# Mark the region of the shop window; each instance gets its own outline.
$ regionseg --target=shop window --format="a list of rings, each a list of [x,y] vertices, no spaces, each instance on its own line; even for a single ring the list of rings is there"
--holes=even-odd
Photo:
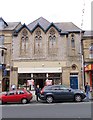
[[[89,58],[92,59],[93,59],[93,42],[89,48]]]

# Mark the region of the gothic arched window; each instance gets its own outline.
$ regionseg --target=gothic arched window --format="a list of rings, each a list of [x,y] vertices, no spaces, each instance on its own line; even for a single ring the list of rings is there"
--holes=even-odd
[[[92,59],[93,59],[93,42],[89,48],[89,58]]]
[[[21,53],[25,54],[27,52],[28,46],[28,34],[27,30],[24,29],[22,32],[21,37]]]
[[[34,53],[37,54],[41,54],[42,52],[42,37],[41,30],[38,28],[35,32],[35,42],[34,47],[35,45],[34,50],[35,48]]]
[[[71,45],[72,49],[76,47],[75,46],[74,34],[71,34]]]
[[[56,52],[57,49],[57,46],[56,33],[54,29],[52,27],[49,32],[48,42],[48,46],[49,54],[56,54],[57,50]]]

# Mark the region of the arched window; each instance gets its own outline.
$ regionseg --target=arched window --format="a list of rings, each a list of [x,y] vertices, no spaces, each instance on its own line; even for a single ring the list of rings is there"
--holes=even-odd
[[[71,34],[71,45],[72,49],[75,48],[75,43],[74,34]]]
[[[38,28],[35,32],[35,42],[34,47],[35,45],[34,49],[34,53],[37,54],[41,54],[42,52],[42,37],[41,30]]]
[[[75,48],[75,41],[73,37],[71,40],[71,47],[74,48]]]
[[[22,32],[21,37],[21,53],[25,54],[26,52],[27,54],[28,44],[28,34],[27,30],[24,29]]]
[[[93,59],[93,42],[89,48],[89,58],[92,59]]]
[[[26,29],[25,28],[22,32],[21,37],[21,45],[20,50],[21,54],[23,54],[27,53],[28,45],[28,33]]]
[[[56,39],[56,33],[54,29],[52,29],[54,28],[50,29],[49,33],[48,42],[48,46],[49,54],[56,54],[57,50],[56,52],[57,48],[57,39],[56,41],[57,37]]]

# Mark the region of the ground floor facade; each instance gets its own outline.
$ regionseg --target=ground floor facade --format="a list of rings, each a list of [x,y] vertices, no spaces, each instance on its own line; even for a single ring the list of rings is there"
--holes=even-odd
[[[2,79],[2,86],[3,86],[2,90],[5,91],[10,89],[11,87],[11,85],[15,84],[17,88],[24,87],[29,90],[33,90],[38,84],[41,89],[46,85],[51,84],[61,84],[65,85],[74,89],[83,88],[82,74],[81,71],[79,64],[76,64],[77,67],[75,69],[75,66],[72,67],[71,65],[67,66],[67,63],[64,61],[25,61],[27,62],[21,61],[14,61],[13,63],[13,67],[9,68],[6,68],[7,72],[7,76],[4,76]]]
[[[85,82],[88,82],[90,85],[91,89],[93,89],[93,63],[89,63],[91,64],[87,64],[85,67],[84,74],[85,72],[84,76],[85,74]]]
[[[42,89],[45,85],[50,84],[62,84],[75,89],[81,88],[83,86],[81,71],[81,69],[79,69],[78,63],[76,68],[74,68],[71,66],[67,66],[67,64],[64,60],[63,62],[61,61],[25,61],[27,62],[22,61],[18,62],[19,61],[14,61],[13,63],[14,67],[11,69],[10,70],[10,77],[8,82],[8,77],[7,79],[3,79],[3,86],[2,84],[3,88],[4,86],[3,91],[7,89],[5,89],[5,85],[6,85],[4,81],[6,81],[8,85],[9,89],[11,86],[11,85],[15,84],[18,88],[23,87],[27,88],[25,89],[33,90],[36,85],[40,85],[38,86]]]

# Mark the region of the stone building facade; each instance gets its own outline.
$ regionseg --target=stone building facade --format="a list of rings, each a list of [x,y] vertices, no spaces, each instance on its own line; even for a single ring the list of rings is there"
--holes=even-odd
[[[74,88],[74,89],[79,88],[83,85],[81,71],[81,58],[80,49],[81,33],[81,29],[77,27],[77,26],[70,22],[65,23],[51,23],[42,17],[39,18],[28,25],[23,24],[22,26],[14,31],[12,42],[12,58],[13,66],[17,68],[18,68],[18,77],[13,75],[11,83],[12,85],[15,82],[16,85],[29,87],[30,83],[29,82],[30,80],[34,80],[34,85],[40,84],[39,85],[41,89],[44,85],[45,85],[47,80],[51,80],[53,85],[54,84],[63,84],[68,86]]]
[[[10,80],[11,82],[10,73],[10,69],[11,69],[10,67],[12,62],[11,61],[12,45],[12,37],[14,30],[18,28],[21,24],[20,22],[6,22],[2,19],[4,18],[0,18],[0,91],[8,90],[10,86]]]
[[[85,31],[83,36],[82,43],[83,57],[83,62],[84,66],[83,64],[84,68],[84,83],[86,84],[87,81],[91,87],[92,90],[93,88],[93,31]]]
[[[83,33],[83,31],[74,24],[71,22],[69,22],[51,23],[42,17],[41,17],[36,20],[32,22],[28,25],[23,24],[23,25],[19,22],[6,23],[2,18],[1,20],[6,27],[1,28],[0,35],[4,35],[4,45],[7,49],[4,55],[5,59],[5,69],[7,73],[7,74],[2,77],[1,75],[2,85],[4,88],[5,86],[3,82],[5,80],[2,78],[8,78],[9,82],[9,87],[13,84],[14,84],[19,87],[23,87],[22,86],[27,88],[31,87],[32,83],[35,87],[35,85],[39,84],[40,88],[41,88],[45,85],[47,81],[52,81],[52,84],[63,84],[67,86],[71,87],[75,89],[77,88],[81,88],[83,85],[81,70],[82,65],[81,64],[81,33]],[[1,71],[2,73],[2,68]],[[34,81],[33,83],[31,82]]]

